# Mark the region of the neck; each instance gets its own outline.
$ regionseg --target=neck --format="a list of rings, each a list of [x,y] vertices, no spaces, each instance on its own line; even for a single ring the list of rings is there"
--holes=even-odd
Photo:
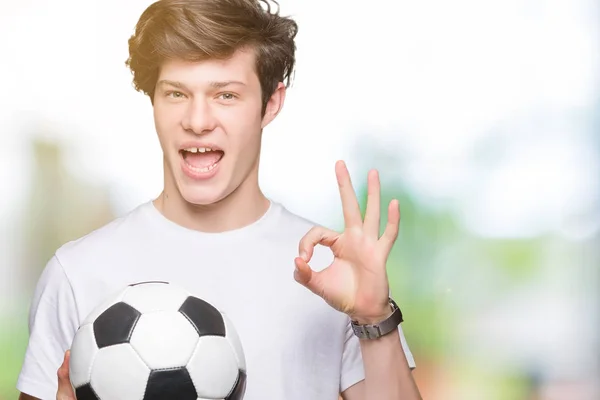
[[[164,190],[153,202],[155,207],[168,219],[179,225],[189,229],[210,233],[218,233],[242,228],[259,220],[267,211],[270,203],[259,187],[257,182],[253,185],[251,180],[247,180],[232,193],[217,202],[206,205],[198,205],[189,203],[175,190]]]

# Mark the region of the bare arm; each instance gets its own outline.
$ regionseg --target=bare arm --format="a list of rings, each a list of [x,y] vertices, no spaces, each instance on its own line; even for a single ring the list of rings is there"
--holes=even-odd
[[[399,400],[422,400],[422,399],[403,351],[398,330],[378,339],[360,341],[361,351],[363,359],[365,372],[365,380],[347,389],[342,395],[343,400],[388,399]]]

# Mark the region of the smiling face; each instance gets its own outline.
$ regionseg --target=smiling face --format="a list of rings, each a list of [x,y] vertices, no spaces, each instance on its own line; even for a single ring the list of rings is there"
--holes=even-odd
[[[254,52],[238,50],[227,60],[209,60],[198,62],[191,62],[172,60],[161,65],[154,96],[154,120],[164,157],[165,193],[170,197],[177,196],[184,204],[202,206],[212,205],[234,194],[240,198],[249,201],[261,194],[258,185],[258,166],[261,143],[262,129],[272,121],[281,109],[285,95],[285,86],[280,84],[267,103],[263,116],[261,88],[256,72]]]

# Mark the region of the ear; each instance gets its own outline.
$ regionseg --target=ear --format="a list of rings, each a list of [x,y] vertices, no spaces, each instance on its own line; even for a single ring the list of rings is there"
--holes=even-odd
[[[261,128],[265,128],[270,122],[272,122],[279,113],[283,107],[285,99],[286,93],[286,88],[284,84],[280,82],[274,92],[271,96],[267,104],[265,109],[265,113],[262,120]]]

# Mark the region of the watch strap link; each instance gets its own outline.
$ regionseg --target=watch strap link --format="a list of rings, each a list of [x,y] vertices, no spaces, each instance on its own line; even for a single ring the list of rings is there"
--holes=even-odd
[[[393,299],[389,298],[390,304],[393,311],[390,317],[376,324],[360,324],[356,321],[350,321],[355,335],[361,339],[377,339],[397,329],[398,325],[403,322],[403,316],[401,311]]]

